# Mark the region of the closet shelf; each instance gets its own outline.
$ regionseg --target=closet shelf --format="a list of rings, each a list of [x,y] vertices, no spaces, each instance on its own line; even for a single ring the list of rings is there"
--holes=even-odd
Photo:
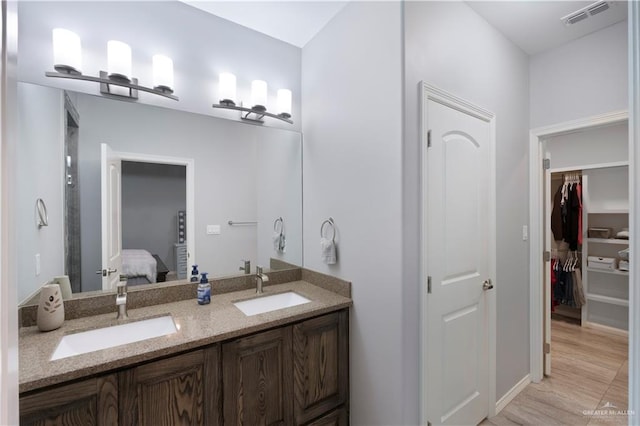
[[[595,243],[612,244],[623,245],[627,245],[629,244],[629,240],[625,239],[615,239],[609,238],[611,239],[597,238],[589,238],[586,240],[590,243]]]
[[[587,293],[586,296],[587,299],[603,303],[611,304],[615,305],[629,307],[629,302],[628,300],[612,297],[595,294]]]
[[[606,209],[590,208],[588,212],[588,214],[627,214],[629,213],[629,209]]]
[[[616,275],[625,276],[629,277],[629,272],[627,271],[621,271],[617,269],[609,270],[603,269],[591,268],[587,267],[586,270],[590,272],[602,273]]]

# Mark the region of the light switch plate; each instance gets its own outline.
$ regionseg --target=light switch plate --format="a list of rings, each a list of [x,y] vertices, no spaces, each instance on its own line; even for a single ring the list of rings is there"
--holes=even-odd
[[[527,225],[523,225],[522,230],[522,239],[523,241],[527,241],[528,239],[528,227]]]
[[[207,225],[206,229],[206,233],[209,235],[219,235],[220,233],[221,228],[220,225]]]
[[[35,275],[38,276],[40,275],[41,271],[41,262],[40,255],[39,253],[35,255]]]

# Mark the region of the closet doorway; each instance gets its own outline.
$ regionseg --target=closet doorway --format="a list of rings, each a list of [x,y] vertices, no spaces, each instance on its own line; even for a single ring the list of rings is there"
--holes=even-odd
[[[592,391],[601,387],[600,398],[594,409],[607,409],[615,405],[618,410],[626,410],[628,402],[627,385],[629,310],[629,266],[628,259],[629,216],[628,129],[625,111],[589,119],[532,131],[531,158],[543,163],[538,173],[531,171],[532,195],[531,247],[532,265],[541,265],[532,269],[531,292],[531,363],[532,380],[547,382],[552,388],[562,381],[564,386],[586,386]],[[615,399],[609,391],[615,387]]]

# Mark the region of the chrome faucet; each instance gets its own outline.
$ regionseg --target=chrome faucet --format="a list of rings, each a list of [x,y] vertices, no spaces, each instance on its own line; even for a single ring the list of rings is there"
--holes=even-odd
[[[240,261],[244,263],[244,266],[239,267],[239,270],[244,271],[245,274],[250,274],[250,269],[251,269],[249,260],[242,260]]]
[[[263,268],[260,266],[256,266],[256,293],[258,294],[262,294],[263,292],[263,283],[269,281],[269,277],[265,274],[263,272]]]
[[[119,283],[117,285],[116,305],[118,309],[117,319],[128,319],[127,308],[127,277],[121,274]]]

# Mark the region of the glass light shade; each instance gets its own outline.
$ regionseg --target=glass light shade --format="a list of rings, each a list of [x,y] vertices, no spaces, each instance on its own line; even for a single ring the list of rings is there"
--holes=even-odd
[[[236,93],[236,78],[234,74],[225,72],[219,75],[219,87],[220,103],[231,104],[235,105]]]
[[[132,69],[131,48],[125,43],[119,41],[111,40],[107,42],[108,67],[107,71],[109,77],[130,80],[132,73]]]
[[[172,59],[166,56],[157,54],[152,57],[153,71],[153,84],[155,89],[167,92],[173,92],[174,81],[173,64]]]
[[[277,113],[282,116],[287,118],[291,117],[292,103],[292,92],[287,89],[279,89],[277,92]]]
[[[54,67],[58,72],[80,74],[82,69],[81,56],[81,42],[78,35],[68,30],[60,28],[53,29],[53,45]]]
[[[251,87],[251,104],[253,109],[266,110],[267,98],[267,82],[260,80],[253,80]]]

